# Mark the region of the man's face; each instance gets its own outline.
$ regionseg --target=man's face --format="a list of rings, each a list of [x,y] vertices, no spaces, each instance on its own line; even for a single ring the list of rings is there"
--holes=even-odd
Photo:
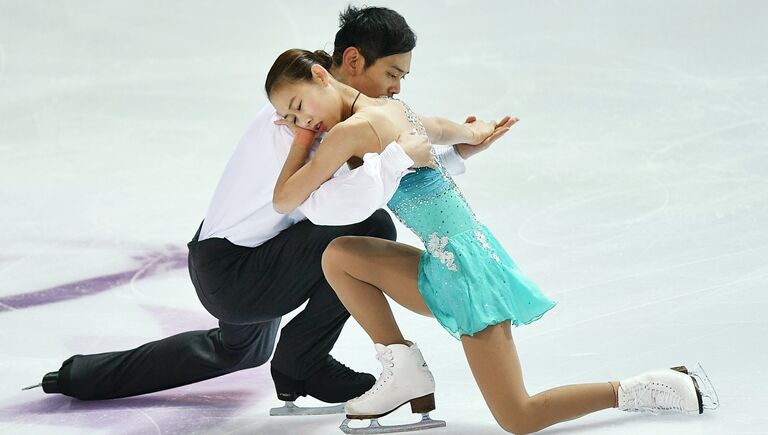
[[[407,52],[388,56],[380,58],[367,68],[361,68],[360,72],[349,78],[349,85],[355,88],[370,97],[388,96],[392,96],[400,92],[400,82],[410,71],[412,52]]]

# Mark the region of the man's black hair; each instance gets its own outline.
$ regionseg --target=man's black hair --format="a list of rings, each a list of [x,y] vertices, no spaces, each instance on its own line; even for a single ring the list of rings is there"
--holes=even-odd
[[[359,8],[349,5],[339,15],[339,29],[335,36],[333,58],[333,66],[341,65],[344,51],[351,46],[357,48],[366,61],[366,69],[374,64],[379,58],[412,51],[416,44],[416,35],[401,15],[393,10],[381,7],[367,7]]]

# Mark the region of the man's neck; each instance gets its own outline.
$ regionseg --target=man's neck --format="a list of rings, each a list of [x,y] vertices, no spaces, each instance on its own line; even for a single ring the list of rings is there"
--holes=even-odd
[[[345,71],[340,67],[335,66],[330,69],[330,71],[331,75],[337,80],[342,83],[348,85],[350,85],[349,80],[349,78]]]

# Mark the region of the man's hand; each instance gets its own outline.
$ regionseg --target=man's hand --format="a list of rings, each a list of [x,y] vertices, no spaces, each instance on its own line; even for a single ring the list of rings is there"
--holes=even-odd
[[[453,145],[458,153],[464,160],[476,154],[487,149],[498,139],[508,132],[513,125],[519,121],[520,118],[505,116],[502,120],[495,124],[493,131],[481,142],[475,145],[467,143]],[[472,124],[478,121],[475,116],[470,116],[466,119],[465,124]]]
[[[436,168],[437,166],[436,162],[432,153],[432,145],[426,136],[416,135],[413,131],[401,133],[397,138],[396,141],[403,149],[406,153],[414,162],[413,168],[424,167]]]
[[[497,125],[494,120],[490,122],[473,119],[472,122],[465,122],[463,126],[467,127],[472,134],[472,138],[466,142],[470,145],[477,145],[481,143],[493,133]]]
[[[294,133],[294,139],[291,146],[301,146],[307,148],[311,147],[317,135],[316,131],[298,127],[295,123],[284,119],[274,120],[274,124],[288,127]]]

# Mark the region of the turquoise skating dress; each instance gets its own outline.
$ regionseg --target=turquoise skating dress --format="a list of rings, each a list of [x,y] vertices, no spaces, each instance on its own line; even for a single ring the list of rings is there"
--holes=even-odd
[[[421,257],[419,268],[418,288],[427,305],[439,323],[457,339],[464,335],[472,335],[490,326],[509,320],[515,325],[528,324],[540,318],[556,304],[542,293],[537,286],[522,273],[487,227],[479,222],[451,177],[438,161],[438,169],[419,168],[403,177],[395,193],[387,205],[402,223],[419,236],[426,248]],[[401,102],[409,121],[418,134],[426,135],[426,131],[418,118],[405,103]]]

